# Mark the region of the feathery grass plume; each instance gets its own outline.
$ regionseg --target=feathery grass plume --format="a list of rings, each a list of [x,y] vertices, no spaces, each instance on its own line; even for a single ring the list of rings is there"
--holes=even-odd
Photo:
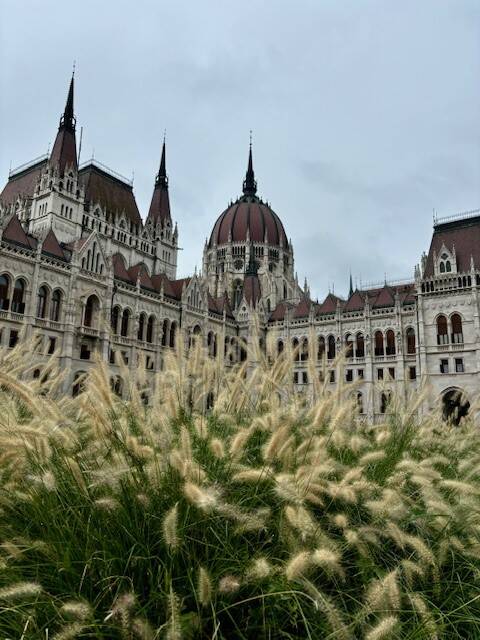
[[[399,620],[397,616],[386,616],[379,621],[377,625],[370,630],[365,636],[365,640],[387,640],[394,637],[398,637],[393,635],[397,628],[399,624]]]
[[[361,456],[358,461],[358,464],[362,466],[367,466],[373,464],[382,460],[386,458],[386,452],[383,450],[374,451],[368,452]]]
[[[313,600],[317,609],[325,614],[332,631],[331,637],[337,640],[354,640],[350,630],[343,620],[343,615],[335,605],[332,598],[321,592],[310,580],[303,578],[300,582]]]
[[[79,601],[71,600],[64,603],[61,608],[61,611],[63,615],[72,617],[78,620],[83,621],[89,618],[92,614],[92,609],[90,605],[83,601]]]
[[[156,634],[152,627],[148,621],[144,619],[139,617],[135,617],[132,622],[131,626],[134,637],[140,640],[155,640]]]
[[[213,438],[210,442],[210,449],[215,457],[221,459],[225,457],[225,450],[223,442],[219,439],[217,438]]]
[[[206,606],[210,603],[212,596],[212,587],[210,575],[204,567],[200,567],[198,575],[197,592],[197,597],[202,606]]]
[[[326,573],[338,576],[341,580],[345,580],[345,572],[342,567],[340,562],[341,558],[339,553],[333,551],[327,548],[318,548],[313,551],[312,558],[312,563],[323,569]]]
[[[333,516],[332,520],[335,526],[336,526],[342,529],[346,529],[349,525],[348,519],[345,513],[338,513]]]
[[[477,487],[475,487],[469,483],[457,480],[447,479],[443,479],[440,483],[441,486],[454,492],[457,492],[462,495],[480,495],[480,489]]]
[[[186,482],[183,487],[183,492],[188,501],[190,502],[199,509],[209,513],[218,506],[218,498],[215,491],[212,489],[203,489],[191,482]]]
[[[318,525],[314,521],[310,513],[304,507],[300,506],[293,507],[289,505],[284,508],[285,515],[290,524],[299,532],[301,540],[304,542],[315,534]]]
[[[221,594],[229,595],[237,592],[240,588],[241,584],[240,580],[237,576],[231,575],[226,575],[219,580],[218,588],[218,592]]]
[[[401,596],[398,581],[398,574],[396,569],[386,574],[383,578],[372,581],[367,591],[366,598],[366,607],[369,612],[375,612],[396,610],[400,610],[401,600]]]
[[[76,621],[64,627],[57,633],[53,636],[53,640],[72,640],[81,636],[87,627],[83,622]]]
[[[168,621],[166,637],[167,640],[182,640],[182,636],[180,620],[180,605],[178,597],[171,586],[170,586],[168,598]]]
[[[95,500],[94,503],[96,507],[100,509],[105,511],[112,512],[116,510],[119,506],[118,502],[115,498],[109,497],[103,497]]]
[[[241,459],[244,453],[244,449],[248,441],[252,434],[252,428],[241,428],[235,435],[232,440],[230,444],[230,454],[233,460],[237,461]]]
[[[285,573],[288,580],[292,581],[297,579],[308,572],[309,569],[311,568],[312,562],[311,552],[307,551],[301,551],[296,554],[290,559],[285,568]]]
[[[163,530],[163,536],[164,540],[168,547],[172,549],[172,550],[177,548],[179,544],[178,527],[178,502],[173,507],[168,510],[163,520],[162,526]]]
[[[402,573],[409,588],[412,589],[414,582],[416,578],[421,579],[425,577],[425,572],[419,564],[407,559],[400,560],[399,566]]]
[[[281,448],[286,442],[290,434],[290,425],[286,425],[279,428],[275,431],[267,442],[264,447],[263,454],[264,460],[267,462],[271,462],[277,457],[278,453]]]
[[[248,569],[246,573],[247,577],[252,580],[263,580],[269,577],[273,573],[273,568],[271,564],[263,557],[259,557],[254,560]]]
[[[254,483],[270,480],[272,471],[270,467],[265,466],[259,469],[255,469],[251,468],[240,471],[234,474],[231,479],[233,482]]]
[[[39,595],[43,591],[40,584],[31,582],[18,582],[0,589],[0,601],[7,601],[21,599],[27,599]]]
[[[119,619],[121,624],[122,634],[125,638],[130,634],[134,608],[136,603],[136,596],[132,593],[126,593],[116,598],[110,614],[114,619]]]
[[[438,640],[437,626],[433,616],[422,596],[417,593],[410,593],[408,596],[414,609],[420,618],[424,630],[427,634],[428,640]]]

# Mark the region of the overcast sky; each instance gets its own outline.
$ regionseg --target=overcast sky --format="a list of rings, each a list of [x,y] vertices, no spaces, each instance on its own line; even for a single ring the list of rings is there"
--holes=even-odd
[[[476,0],[345,0],[249,1],[82,1],[76,4],[47,0],[0,0],[0,182],[5,183],[9,168],[45,153],[53,140],[65,100],[74,58],[77,62],[75,107],[78,127],[83,126],[82,160],[94,157],[129,178],[135,172],[135,193],[143,218],[147,212],[158,164],[163,131],[167,129],[167,157],[172,213],[180,232],[179,277],[200,266],[204,241],[225,206],[240,194],[247,161],[249,130],[253,129],[255,169],[260,195],[270,202],[293,242],[299,281],[307,275],[313,296],[323,298],[334,283],[336,293],[346,293],[350,268],[360,283],[411,276],[420,255],[430,244],[433,208],[441,216],[480,207],[480,2]]]

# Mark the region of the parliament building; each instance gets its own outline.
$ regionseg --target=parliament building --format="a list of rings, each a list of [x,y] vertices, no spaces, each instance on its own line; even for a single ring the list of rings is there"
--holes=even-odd
[[[13,348],[20,338],[38,335],[41,341],[31,376],[40,377],[49,358],[56,357],[65,375],[65,392],[77,394],[96,353],[110,363],[115,392],[127,395],[121,370],[143,366],[152,385],[167,350],[200,340],[211,357],[225,358],[228,365],[252,357],[251,340],[259,340],[260,348],[292,352],[294,370],[292,384],[299,393],[309,393],[312,371],[329,386],[352,383],[360,416],[372,423],[383,419],[392,393],[408,394],[426,382],[430,390],[428,403],[442,402],[444,415],[457,422],[467,413],[480,387],[480,209],[435,221],[429,250],[421,256],[409,282],[385,282],[376,288],[351,288],[345,299],[329,293],[323,301],[312,300],[307,283],[300,287],[295,273],[293,248],[280,217],[257,193],[251,146],[242,192],[217,218],[203,249],[202,271],[186,278],[177,279],[179,228],[172,218],[164,141],[148,213],[143,218],[138,208],[131,182],[93,159],[79,165],[74,110],[74,77],[51,152],[11,171],[0,197],[0,347]]]

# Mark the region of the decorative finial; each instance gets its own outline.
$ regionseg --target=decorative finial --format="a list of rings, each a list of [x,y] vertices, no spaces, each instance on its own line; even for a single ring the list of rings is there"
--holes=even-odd
[[[250,142],[250,148],[252,148],[252,130],[251,128],[249,132]]]
[[[72,77],[76,76],[75,75],[76,64],[76,60],[74,58],[72,72]]]

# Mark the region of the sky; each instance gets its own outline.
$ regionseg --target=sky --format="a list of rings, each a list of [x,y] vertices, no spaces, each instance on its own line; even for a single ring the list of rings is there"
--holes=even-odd
[[[134,173],[134,190],[143,218],[147,214],[165,130],[167,138],[167,157],[172,215],[179,225],[179,278],[201,267],[203,246],[219,214],[240,194],[247,163],[249,131],[253,130],[254,167],[259,191],[281,218],[294,247],[295,265],[301,285],[306,275],[313,298],[323,299],[329,290],[346,295],[350,271],[359,287],[378,281],[412,278],[414,266],[430,245],[433,211],[440,217],[480,207],[480,2],[476,0],[263,0],[90,1],[71,4],[54,0],[0,0],[0,183],[6,183],[9,169],[45,153],[55,137],[75,59],[77,132],[83,126],[82,161],[92,156],[128,178]]]

